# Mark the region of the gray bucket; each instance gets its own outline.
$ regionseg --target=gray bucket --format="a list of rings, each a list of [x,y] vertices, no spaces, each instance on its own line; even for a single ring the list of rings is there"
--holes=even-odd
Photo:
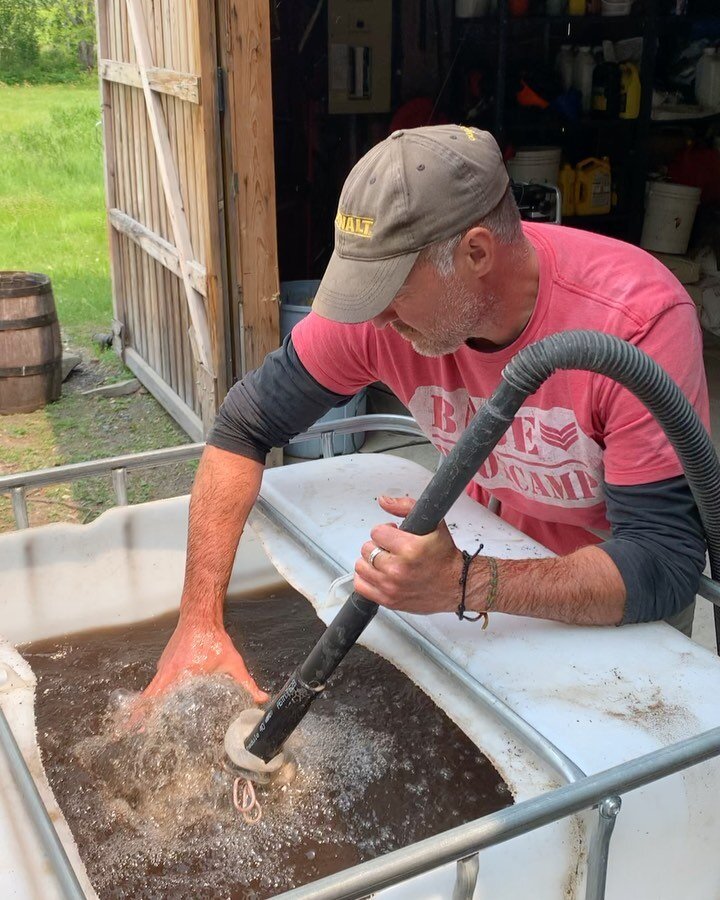
[[[320,282],[317,280],[286,281],[280,284],[281,303],[280,310],[280,323],[281,335],[283,339],[289,334],[293,327],[301,321],[311,310],[311,305]],[[333,409],[318,421],[323,422],[339,421],[366,413],[366,388],[362,390],[343,406]],[[361,432],[350,435],[335,435],[332,440],[335,455],[350,454],[360,449],[365,442],[365,434]],[[287,450],[290,455],[307,459],[317,459],[322,457],[320,439],[291,445]]]

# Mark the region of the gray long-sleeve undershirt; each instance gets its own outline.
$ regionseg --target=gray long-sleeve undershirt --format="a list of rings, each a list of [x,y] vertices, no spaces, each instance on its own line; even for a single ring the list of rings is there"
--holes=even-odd
[[[684,475],[662,481],[634,486],[605,485],[606,515],[612,530],[612,538],[599,545],[613,560],[625,583],[627,595],[623,624],[663,619],[678,613],[693,601],[705,563],[705,541],[697,509]],[[279,349],[268,355],[263,364],[231,388],[219,412],[208,440],[210,445],[262,462],[271,448],[285,445],[332,408],[343,404],[350,398],[330,391],[317,382],[303,366],[288,335]]]

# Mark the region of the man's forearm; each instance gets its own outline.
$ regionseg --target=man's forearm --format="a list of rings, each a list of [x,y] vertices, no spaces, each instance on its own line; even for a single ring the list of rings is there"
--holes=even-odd
[[[263,469],[263,464],[239,455],[208,445],[201,459],[191,496],[185,578],[180,611],[181,620],[186,624],[222,625],[223,604],[238,544],[247,518],[259,492]]]
[[[626,596],[625,585],[617,568],[606,552],[596,547],[587,547],[567,556],[535,560],[498,560],[498,591],[493,608],[497,611],[582,625],[602,625],[619,624],[623,618]],[[490,584],[488,564],[480,557],[470,568],[466,606],[476,611],[485,611]]]

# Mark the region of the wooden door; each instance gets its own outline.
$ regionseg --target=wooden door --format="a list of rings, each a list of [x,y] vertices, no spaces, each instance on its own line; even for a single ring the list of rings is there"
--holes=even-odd
[[[247,167],[236,164],[237,155],[254,159],[256,150],[227,142],[231,120],[239,141],[255,141],[265,149],[270,134],[269,172],[272,177],[272,99],[253,122],[258,133],[246,133],[238,123],[243,107],[229,115],[227,96],[242,104],[258,78],[258,64],[237,51],[232,77],[223,75],[218,59],[218,8],[213,0],[97,0],[99,74],[101,78],[105,155],[105,170],[114,311],[114,345],[128,366],[194,440],[203,439],[232,380],[260,359],[233,340],[232,330],[244,326],[246,334],[263,335],[263,347],[277,346],[277,271],[275,245],[274,177],[269,188],[263,232],[274,235],[265,258],[271,271],[259,287],[252,265],[239,262],[253,258],[252,242],[256,226],[248,223],[240,197]],[[245,303],[273,282],[275,315],[256,319],[256,310],[265,308],[251,301],[249,312],[238,319],[237,298]],[[230,41],[241,47],[236,11],[231,36],[220,34],[222,46]],[[228,183],[237,189],[230,205],[225,199]],[[266,55],[259,58],[269,68],[269,38]],[[267,0],[262,14],[269,28]],[[244,81],[233,73],[242,69]]]

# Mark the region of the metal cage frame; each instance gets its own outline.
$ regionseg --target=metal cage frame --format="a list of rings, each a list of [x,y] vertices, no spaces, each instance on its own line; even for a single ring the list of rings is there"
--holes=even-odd
[[[411,639],[431,664],[451,678],[470,703],[489,711],[564,782],[561,787],[307,885],[276,896],[290,900],[362,900],[377,891],[453,861],[458,863],[453,900],[472,900],[479,870],[478,851],[584,810],[597,809],[597,819],[589,844],[585,900],[604,900],[611,838],[620,807],[622,794],[720,755],[720,726],[590,776],[540,732],[411,625],[411,618],[381,609],[382,620],[402,640]],[[196,442],[177,447],[120,456],[0,477],[0,493],[10,493],[17,529],[28,528],[27,489],[110,474],[118,507],[128,505],[127,478],[130,471],[198,459],[206,445]],[[0,707],[0,747],[63,894],[69,900],[84,900],[85,896],[3,712]],[[410,417],[395,415],[368,415],[317,424],[292,440],[291,444],[320,439],[323,457],[333,457],[333,436],[370,431],[388,431],[400,434],[425,437],[416,422]],[[260,495],[253,514],[269,519],[337,577],[349,573]],[[720,584],[703,575],[698,593],[720,607]]]

